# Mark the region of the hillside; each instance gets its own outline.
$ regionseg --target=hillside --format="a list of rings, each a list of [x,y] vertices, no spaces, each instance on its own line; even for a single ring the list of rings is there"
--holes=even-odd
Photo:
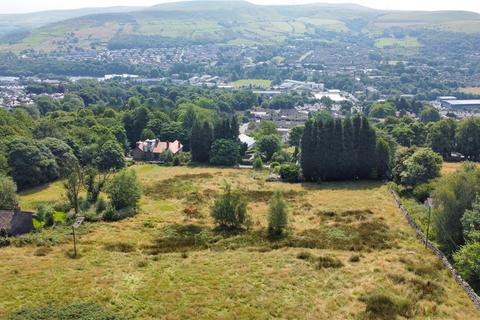
[[[67,230],[46,231],[34,236],[41,247],[24,243],[21,247],[0,248],[2,263],[0,267],[0,319],[19,309],[36,309],[46,305],[45,296],[54,310],[76,303],[92,303],[127,319],[184,318],[261,319],[277,318],[342,319],[364,319],[366,309],[380,297],[387,297],[394,305],[382,311],[382,316],[396,314],[413,319],[473,319],[479,316],[473,305],[435,256],[425,249],[394,204],[386,186],[375,182],[307,184],[264,183],[265,173],[234,169],[165,167],[143,165],[134,167],[140,177],[144,191],[140,214],[124,221],[112,223],[99,222],[83,225],[79,242],[80,259],[70,259],[65,254],[73,246]],[[240,189],[249,203],[248,208],[253,224],[247,233],[235,235],[215,233],[208,209],[225,181]],[[291,236],[285,241],[268,241],[265,235],[268,202],[274,190],[282,190],[288,200],[290,211]],[[59,182],[49,186],[21,194],[20,201],[27,209],[37,203],[58,200]],[[186,216],[187,208],[195,215]],[[368,319],[378,319],[371,312]]]
[[[88,8],[72,10],[62,10],[46,11],[21,14],[0,14],[0,37],[9,36],[14,37],[15,34],[22,33],[53,23],[78,17],[92,14],[122,12],[129,12],[133,10],[141,9],[141,7],[109,7],[105,8]]]
[[[98,48],[112,46],[116,48],[136,46],[136,42],[186,41],[195,43],[208,42],[234,44],[277,43],[292,37],[304,37],[319,38],[318,31],[365,33],[374,37],[379,36],[387,29],[394,28],[408,29],[423,28],[438,30],[466,32],[480,32],[480,15],[469,12],[431,12],[381,11],[354,5],[319,4],[290,6],[261,6],[242,1],[229,2],[225,1],[194,1],[164,4],[141,10],[133,10],[129,12],[101,13],[72,18],[43,26],[21,36],[5,38],[1,49],[17,51],[30,48],[49,51],[61,47]]]

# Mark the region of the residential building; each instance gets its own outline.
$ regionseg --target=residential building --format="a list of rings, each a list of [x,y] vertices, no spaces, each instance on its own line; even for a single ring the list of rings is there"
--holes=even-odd
[[[134,160],[139,161],[161,161],[161,156],[165,151],[170,150],[173,155],[177,154],[183,150],[183,145],[177,140],[173,142],[164,142],[158,139],[154,139],[150,140],[141,141],[137,142],[135,149],[132,152],[132,156]]]

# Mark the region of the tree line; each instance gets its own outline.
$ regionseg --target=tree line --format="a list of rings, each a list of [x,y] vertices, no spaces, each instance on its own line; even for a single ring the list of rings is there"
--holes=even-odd
[[[366,179],[381,179],[387,176],[393,154],[392,148],[386,140],[379,136],[366,118],[361,116],[343,119],[310,120],[306,123],[301,143],[301,164],[306,181],[324,181]]]

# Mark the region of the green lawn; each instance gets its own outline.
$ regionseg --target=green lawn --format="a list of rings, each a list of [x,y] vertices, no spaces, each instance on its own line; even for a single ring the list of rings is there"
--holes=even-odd
[[[237,88],[243,88],[247,87],[267,89],[271,87],[272,80],[254,79],[241,79],[243,80],[238,80],[232,83]]]
[[[410,37],[406,37],[406,38],[399,39],[395,38],[382,38],[376,39],[375,44],[376,47],[378,48],[395,47],[393,46],[399,47],[414,48],[419,47],[422,45],[418,42],[417,38]]]

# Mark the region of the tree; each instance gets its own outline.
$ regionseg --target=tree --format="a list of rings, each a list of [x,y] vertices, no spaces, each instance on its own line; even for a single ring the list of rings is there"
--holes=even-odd
[[[131,208],[135,209],[138,208],[138,205],[141,198],[141,187],[136,174],[135,171],[131,170],[124,169],[114,176],[108,184],[106,190],[108,196],[114,209],[119,210],[126,208]]]
[[[308,181],[325,181],[360,178],[360,179],[381,178],[386,177],[388,168],[386,160],[391,158],[392,148],[379,147],[376,132],[370,125],[367,119],[356,115],[353,119],[348,118],[344,120],[338,119],[334,120],[330,118],[324,119],[309,120],[306,124],[301,146],[301,163],[304,177]],[[383,165],[379,165],[381,159]]]
[[[462,222],[461,220],[466,210],[470,210],[480,189],[480,170],[474,165],[467,163],[462,169],[448,175],[441,177],[435,185],[435,188],[432,196],[434,201],[435,209],[435,216],[434,214],[436,238],[442,250],[448,254],[454,251],[460,246],[464,244],[464,238]]]
[[[211,148],[210,155],[210,163],[214,165],[227,166],[232,166],[238,163],[240,156],[240,145],[238,141],[229,139],[220,139],[214,141]]]
[[[226,183],[223,193],[217,196],[211,210],[211,215],[219,227],[223,229],[234,230],[242,229],[248,222],[249,218],[247,212],[247,204],[242,198],[240,192],[232,190],[230,185]]]
[[[100,172],[105,172],[115,171],[124,168],[126,164],[125,161],[124,153],[121,147],[117,142],[112,140],[108,140],[100,146],[98,147],[94,161],[95,164]]]
[[[266,161],[270,161],[270,160],[275,152],[279,151],[281,148],[281,142],[278,136],[276,135],[268,135],[260,138],[257,143],[257,147],[260,153],[262,153]]]
[[[268,232],[271,237],[278,237],[283,236],[286,229],[288,225],[288,213],[287,206],[283,197],[283,195],[280,191],[276,191],[274,194],[270,204],[268,218]]]
[[[420,115],[420,121],[424,123],[435,122],[440,121],[441,118],[439,113],[436,109],[431,106],[425,106],[422,111]]]
[[[58,102],[52,98],[48,96],[40,96],[35,100],[35,104],[39,110],[42,115],[58,110],[60,106]]]
[[[0,175],[0,210],[13,210],[17,204],[17,198],[16,193],[17,189],[16,185],[12,179],[8,177]]]
[[[59,177],[59,168],[52,153],[43,143],[29,139],[23,138],[19,138],[8,141],[6,145],[6,150],[8,150],[8,160],[11,176],[20,188],[30,187],[55,180]]]
[[[369,115],[369,117],[376,118],[385,118],[389,116],[394,116],[396,115],[396,111],[395,107],[393,103],[389,101],[384,101],[386,102],[377,102],[373,104],[370,108]]]
[[[276,124],[272,121],[261,121],[258,129],[256,129],[254,133],[256,138],[259,139],[264,136],[271,135],[277,135],[278,133]]]
[[[50,151],[53,155],[59,169],[60,176],[64,176],[66,174],[65,170],[70,162],[77,160],[75,156],[72,148],[66,143],[61,140],[54,138],[46,138],[41,141]]]
[[[471,210],[466,210],[461,220],[463,229],[463,235],[466,242],[471,241],[480,242],[480,196],[477,194],[476,198],[473,204]]]
[[[84,186],[87,192],[87,201],[92,204],[97,202],[100,193],[105,185],[107,176],[105,175],[99,176],[97,167],[90,166],[83,170],[83,178]]]
[[[74,208],[75,214],[79,213],[80,204],[79,197],[80,193],[84,186],[84,174],[83,170],[77,160],[71,159],[66,170],[66,179],[63,184],[65,189],[67,198],[72,208]]]
[[[208,122],[204,122],[203,125],[197,121],[193,126],[190,139],[191,144],[190,148],[192,155],[192,161],[197,162],[204,163],[209,161],[210,157],[210,151],[212,143],[213,135],[213,130]]]
[[[456,137],[457,123],[455,120],[448,118],[432,124],[429,128],[427,138],[428,144],[432,149],[434,151],[440,154],[444,157],[449,157],[456,147]]]
[[[480,242],[470,242],[459,249],[453,256],[454,264],[456,269],[464,279],[466,279],[471,286],[477,291],[480,290],[480,263],[479,265],[480,257]]]
[[[468,118],[461,123],[458,130],[457,137],[458,150],[468,158],[472,160],[476,160],[480,159],[480,119],[474,118]]]
[[[302,138],[305,127],[303,126],[297,126],[293,128],[292,128],[290,132],[289,137],[288,143],[290,146],[299,147],[300,147],[301,139]]]
[[[400,175],[402,184],[408,186],[415,186],[427,182],[432,179],[439,177],[442,164],[443,164],[443,160],[440,155],[427,148],[421,148],[416,151],[408,158],[404,162],[405,167],[404,171]]]

